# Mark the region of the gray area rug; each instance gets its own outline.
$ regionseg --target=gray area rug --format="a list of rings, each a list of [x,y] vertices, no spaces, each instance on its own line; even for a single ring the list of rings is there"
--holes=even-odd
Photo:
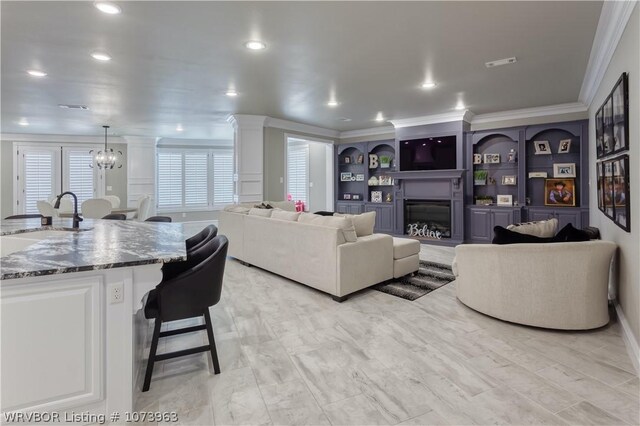
[[[449,266],[433,262],[424,261],[420,261],[419,271],[413,277],[407,276],[382,284],[374,286],[373,289],[412,301],[417,299],[426,294],[447,284],[455,279],[451,267]]]

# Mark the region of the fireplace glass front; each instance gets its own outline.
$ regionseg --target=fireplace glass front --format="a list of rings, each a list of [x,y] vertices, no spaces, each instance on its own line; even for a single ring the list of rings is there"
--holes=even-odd
[[[404,214],[405,234],[411,236],[422,238],[439,239],[446,239],[451,238],[451,205],[450,201],[436,200],[406,200],[404,204]]]

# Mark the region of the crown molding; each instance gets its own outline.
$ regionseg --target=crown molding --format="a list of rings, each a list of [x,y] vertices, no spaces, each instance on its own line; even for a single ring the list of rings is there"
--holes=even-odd
[[[483,114],[477,115],[471,120],[471,124],[475,124],[495,122],[530,118],[564,114],[585,112],[589,109],[586,105],[580,102],[570,103],[521,109]]]
[[[230,123],[236,131],[239,126],[246,127],[258,127],[262,128],[264,126],[267,116],[259,115],[235,114],[227,117],[226,121]]]
[[[395,129],[393,126],[385,126],[381,127],[377,127],[364,129],[353,130],[347,131],[343,131],[339,133],[339,138],[342,139],[346,138],[359,137],[379,135],[383,134],[394,133]]]
[[[460,121],[465,121],[470,123],[474,115],[471,111],[467,110],[462,111],[455,111],[446,113],[402,119],[389,120],[393,125],[395,129],[400,128],[442,123]]]
[[[588,63],[578,99],[584,104],[589,106],[592,102],[604,76],[636,4],[638,0],[622,0],[620,1],[605,1],[602,8]]]
[[[338,138],[340,133],[339,131],[331,129],[310,125],[296,122],[288,120],[269,117],[267,117],[263,127],[277,128],[289,131],[305,133],[320,136],[331,138]]]
[[[22,133],[4,133],[0,135],[0,141],[21,142],[32,142],[45,143],[70,144],[77,143],[86,144],[104,144],[104,135],[100,136],[89,136],[67,135],[36,134]],[[112,143],[127,144],[126,140],[119,136],[112,136],[108,135],[108,143]]]
[[[233,140],[213,139],[191,139],[169,138],[159,138],[156,146],[168,147],[172,146],[179,147],[194,147],[211,148],[222,147],[224,148],[233,146]]]

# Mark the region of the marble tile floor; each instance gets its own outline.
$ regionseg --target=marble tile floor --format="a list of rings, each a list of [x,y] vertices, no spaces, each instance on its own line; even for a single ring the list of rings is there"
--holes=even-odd
[[[559,332],[514,325],[484,316],[462,305],[455,297],[454,282],[412,302],[372,290],[364,290],[340,304],[318,291],[230,259],[227,263],[222,301],[211,309],[222,373],[214,376],[208,354],[200,354],[157,363],[149,392],[137,394],[137,411],[177,411],[181,424],[264,425],[480,424],[640,424],[639,380],[626,351],[618,323],[591,332]],[[205,334],[201,332],[162,339],[158,351],[169,351],[206,342]],[[421,258],[449,264],[453,258],[453,248],[422,245]],[[169,327],[181,327],[192,321],[170,323]]]

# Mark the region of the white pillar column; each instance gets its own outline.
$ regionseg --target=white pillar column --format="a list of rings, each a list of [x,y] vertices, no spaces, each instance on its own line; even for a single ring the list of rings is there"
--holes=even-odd
[[[235,197],[235,202],[257,202],[263,200],[263,193],[264,171],[263,167],[264,155],[264,124],[267,117],[263,116],[237,114],[229,117],[228,120],[234,127]]]
[[[140,196],[148,194],[151,198],[149,215],[154,215],[156,210],[156,146],[158,138],[152,137],[122,136],[127,144],[127,206],[132,208],[137,206],[137,201]]]

